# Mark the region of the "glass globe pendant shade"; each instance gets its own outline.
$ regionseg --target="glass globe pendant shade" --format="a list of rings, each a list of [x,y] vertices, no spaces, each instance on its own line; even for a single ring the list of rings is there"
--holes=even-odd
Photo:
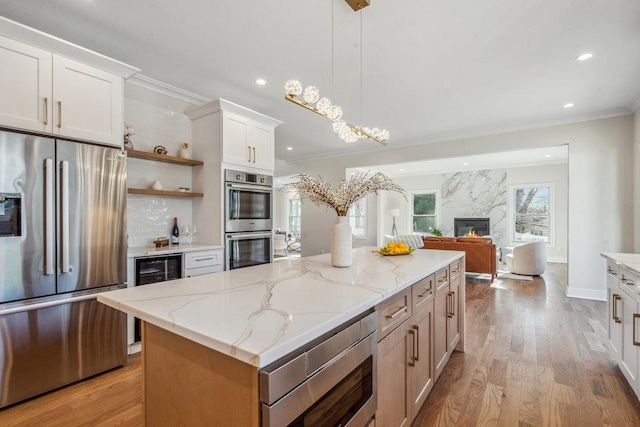
[[[317,103],[316,105],[316,109],[321,113],[326,116],[328,116],[330,111],[331,111],[332,105],[331,101],[329,99],[325,98],[321,98]]]
[[[302,86],[300,82],[296,80],[290,80],[286,82],[285,86],[285,90],[287,95],[299,96],[302,92]]]
[[[317,102],[319,98],[319,90],[314,86],[308,86],[308,87],[304,89],[303,96],[304,101],[309,104],[313,104]]]
[[[336,121],[336,120],[340,120],[342,116],[342,108],[336,105],[333,105],[328,115],[330,119]]]

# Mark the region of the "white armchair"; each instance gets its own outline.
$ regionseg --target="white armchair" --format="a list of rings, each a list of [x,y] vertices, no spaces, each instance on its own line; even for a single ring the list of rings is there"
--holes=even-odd
[[[280,233],[276,233],[275,235],[274,233],[273,247],[274,251],[274,255],[276,255],[276,251],[281,250],[279,251],[284,251],[284,256],[288,255],[287,251],[288,247],[286,240],[286,234]]]
[[[422,248],[424,245],[424,243],[421,235],[400,235],[392,238],[390,242],[404,242],[408,246],[410,246],[416,249]]]
[[[513,252],[505,256],[505,262],[507,269],[512,273],[526,275],[541,275],[546,270],[546,243],[543,241],[537,241],[520,245],[513,248]]]

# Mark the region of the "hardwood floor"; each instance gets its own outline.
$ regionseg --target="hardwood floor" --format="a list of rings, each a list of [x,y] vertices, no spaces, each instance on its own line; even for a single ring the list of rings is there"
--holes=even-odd
[[[466,280],[467,300],[467,353],[454,353],[414,423],[413,427],[494,425],[503,426],[541,426],[554,425],[577,426],[640,426],[640,405],[633,392],[624,381],[620,371],[609,359],[606,348],[606,303],[564,297],[566,283],[566,265],[549,264],[547,273],[533,281],[497,280],[493,283],[468,275]],[[140,356],[132,356],[127,366],[10,407],[0,411],[0,426],[142,426]]]
[[[566,264],[549,264],[546,274],[531,281],[497,280],[492,284],[468,275],[466,282],[467,318],[466,353],[455,352],[412,426],[467,426],[486,425],[509,426],[543,426],[554,425],[577,426],[640,426],[640,404],[615,364],[610,361],[606,345],[606,303],[565,297]]]

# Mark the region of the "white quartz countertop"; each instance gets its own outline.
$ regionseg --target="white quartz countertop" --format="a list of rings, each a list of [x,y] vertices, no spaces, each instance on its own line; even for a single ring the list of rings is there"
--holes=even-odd
[[[409,255],[384,257],[370,252],[371,248],[354,249],[353,264],[350,268],[335,268],[330,266],[330,254],[284,260],[274,263],[102,293],[98,297],[98,301],[181,336],[260,368],[266,366],[336,327],[459,258],[464,257],[464,252],[420,249]]]
[[[178,245],[172,245],[156,248],[155,245],[151,245],[140,247],[129,247],[127,251],[127,255],[129,258],[136,257],[140,257],[154,255],[161,255],[206,250],[217,249],[221,249],[224,247],[219,245],[195,244],[182,244]]]
[[[626,268],[632,271],[637,274],[640,274],[640,254],[626,253],[601,253],[602,256],[616,262]]]

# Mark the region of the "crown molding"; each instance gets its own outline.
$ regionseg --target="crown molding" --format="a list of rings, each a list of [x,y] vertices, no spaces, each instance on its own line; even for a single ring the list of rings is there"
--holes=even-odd
[[[125,78],[128,78],[135,74],[140,72],[140,69],[108,57],[64,40],[27,26],[0,16],[0,35],[7,37],[12,39],[47,51],[100,69]]]
[[[141,74],[137,74],[126,80],[125,97],[163,106],[163,107],[173,111],[184,111],[190,108],[212,102],[209,98],[204,97],[151,78]]]

